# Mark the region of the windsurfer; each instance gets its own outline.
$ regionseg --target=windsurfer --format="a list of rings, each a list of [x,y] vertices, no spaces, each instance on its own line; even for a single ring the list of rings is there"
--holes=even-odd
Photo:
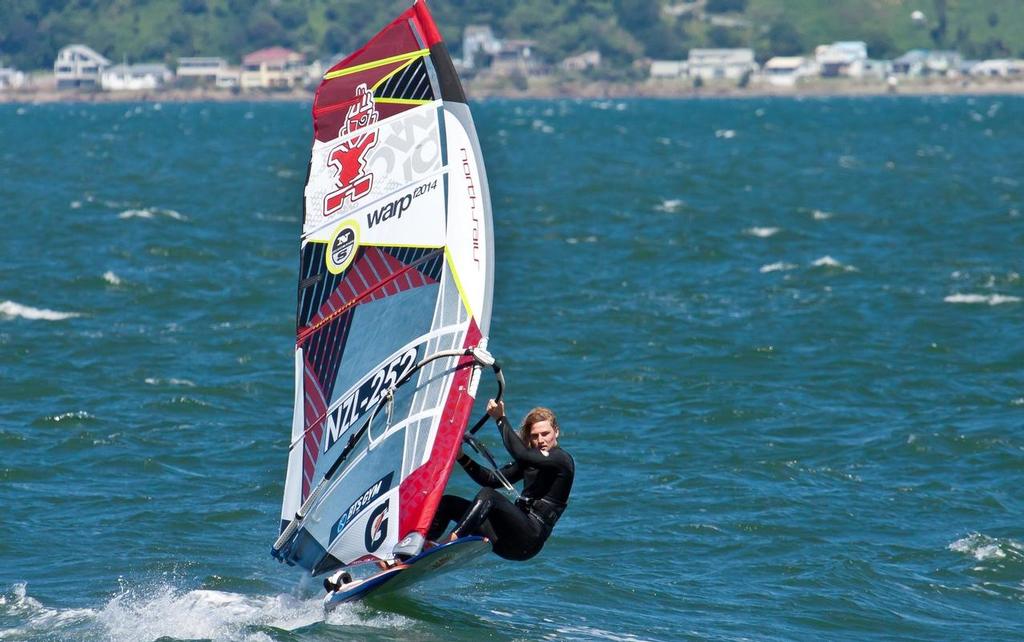
[[[513,503],[495,489],[501,485],[501,478],[495,472],[482,467],[463,452],[457,460],[471,478],[484,487],[472,501],[453,495],[444,495],[427,538],[435,541],[441,536],[451,520],[461,517],[451,536],[452,540],[467,535],[481,535],[491,540],[495,554],[509,560],[527,560],[538,553],[566,507],[574,476],[574,462],[572,457],[558,445],[559,427],[555,414],[548,408],[535,408],[528,413],[517,435],[507,419],[503,401],[488,400],[487,413],[496,420],[503,442],[513,461],[498,471],[512,484],[523,479],[524,487],[520,499]]]

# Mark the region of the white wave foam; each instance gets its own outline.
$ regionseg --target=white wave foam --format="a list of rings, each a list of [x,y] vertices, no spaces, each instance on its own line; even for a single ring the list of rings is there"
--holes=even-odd
[[[539,131],[549,134],[554,132],[554,128],[550,125],[544,121],[540,119],[534,119],[531,124],[532,130]]]
[[[617,642],[638,642],[644,639],[636,636],[630,633],[621,632],[617,633],[603,630],[595,627],[574,625],[560,627],[556,629],[558,639],[596,639],[611,640]]]
[[[246,628],[256,625],[267,625],[289,630],[312,624],[322,619],[322,608],[318,600],[301,601],[281,595],[276,598],[251,598],[226,592],[206,590],[179,591],[165,585],[143,595],[130,591],[125,591],[111,599],[97,615],[96,620],[104,628],[108,639],[118,642],[131,642],[168,637],[190,639],[224,639],[247,640],[262,642],[270,639],[264,632],[247,632]]]
[[[382,629],[408,629],[412,621],[400,615],[380,614],[357,604],[339,606],[325,618],[322,601],[319,596],[310,598],[290,595],[250,596],[215,590],[183,590],[163,583],[144,589],[122,587],[119,593],[98,609],[61,609],[49,608],[27,594],[27,585],[22,582],[13,585],[5,595],[0,596],[0,613],[4,620],[13,618],[19,627],[0,630],[0,640],[32,638],[42,635],[48,639],[75,639],[99,637],[114,642],[148,642],[160,638],[234,640],[246,642],[270,642],[273,638],[265,632],[253,629],[264,627],[292,631],[321,622],[341,626],[358,626]]]
[[[113,271],[106,271],[103,275],[103,279],[108,283],[112,285],[120,285],[122,282],[121,278],[116,275]]]
[[[149,377],[144,380],[145,383],[151,385],[162,385],[164,384],[178,386],[195,387],[195,383],[189,380],[185,379],[170,378],[165,380]]]
[[[306,599],[288,595],[266,596],[249,596],[222,591],[201,589],[186,591],[163,585],[152,591],[124,591],[113,598],[96,616],[97,622],[104,627],[107,638],[116,642],[132,642],[170,637],[177,639],[225,639],[261,642],[273,639],[263,632],[250,630],[254,627],[269,627],[291,631],[323,621],[333,625],[357,625],[378,628],[406,628],[410,621],[402,616],[367,614],[358,605],[345,605],[333,610],[326,619],[320,597]]]
[[[122,211],[118,215],[118,219],[129,219],[133,218],[152,219],[157,216],[161,216],[181,221],[188,220],[185,216],[175,210],[158,208],[144,208],[142,209],[130,209]]]
[[[976,294],[964,294],[958,293],[944,297],[944,302],[950,303],[969,304],[987,304],[993,306],[1008,303],[1017,303],[1022,301],[1020,297],[995,294],[990,295]]]
[[[661,204],[655,207],[656,210],[666,212],[676,212],[683,203],[682,199],[664,199]]]
[[[857,271],[857,268],[843,264],[829,255],[826,255],[812,262],[811,265],[815,267],[820,267],[840,269],[850,272],[851,271]]]
[[[759,270],[760,273],[768,273],[778,271],[789,271],[797,268],[798,266],[794,264],[783,262],[778,262],[770,264],[762,266]]]
[[[12,616],[20,622],[20,626],[0,630],[0,639],[18,639],[33,638],[38,634],[48,638],[56,631],[88,620],[95,616],[95,611],[88,609],[68,609],[60,610],[47,607],[27,594],[27,583],[21,581],[11,586],[8,593],[0,597],[0,612],[5,616]]]
[[[725,139],[733,139],[736,135],[736,131],[729,129],[719,129],[715,131],[715,137]]]
[[[971,533],[967,536],[957,540],[948,545],[948,550],[969,555],[979,561],[984,561],[998,559],[1003,559],[1010,555],[1017,558],[1024,558],[1024,545],[1010,539],[993,538],[980,533]]]
[[[816,209],[812,211],[812,216],[814,220],[827,220],[833,217],[835,214],[825,211]]]
[[[40,320],[57,321],[82,316],[78,313],[70,312],[61,312],[47,309],[35,308],[7,300],[0,303],[0,317],[15,318],[19,317],[32,320]]]
[[[74,412],[66,412],[48,417],[49,421],[58,422],[77,419],[81,420],[84,419],[91,419],[95,417],[86,411],[76,411]]]
[[[746,234],[761,238],[768,238],[777,234],[781,229],[777,227],[752,227],[745,230]]]

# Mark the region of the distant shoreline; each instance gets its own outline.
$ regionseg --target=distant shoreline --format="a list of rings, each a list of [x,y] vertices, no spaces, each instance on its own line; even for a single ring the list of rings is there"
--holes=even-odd
[[[883,81],[866,82],[847,79],[814,80],[791,87],[775,87],[759,81],[742,88],[732,83],[709,84],[694,88],[692,81],[680,79],[659,80],[651,79],[633,82],[562,80],[542,77],[531,81],[527,88],[521,89],[493,83],[465,82],[466,93],[471,100],[500,99],[609,99],[644,98],[689,99],[714,98],[786,98],[823,97],[1024,95],[1024,80],[1010,81],[1002,79],[910,79],[891,86]],[[312,90],[234,92],[226,90],[172,88],[159,90],[113,92],[64,90],[48,89],[0,91],[0,104],[98,103],[154,102],[312,102],[314,95]]]

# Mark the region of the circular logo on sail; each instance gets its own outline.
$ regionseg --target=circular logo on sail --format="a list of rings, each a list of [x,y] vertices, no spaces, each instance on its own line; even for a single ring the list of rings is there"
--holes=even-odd
[[[326,264],[329,271],[333,274],[338,274],[344,271],[351,263],[355,256],[359,241],[359,228],[355,221],[346,219],[337,229],[333,235],[326,253]]]

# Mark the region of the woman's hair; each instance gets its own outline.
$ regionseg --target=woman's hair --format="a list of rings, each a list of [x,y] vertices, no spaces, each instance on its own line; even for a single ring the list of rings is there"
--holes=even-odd
[[[559,428],[557,419],[553,411],[545,407],[535,407],[525,417],[519,430],[520,437],[524,443],[530,444],[530,432],[533,425],[541,421],[549,421],[554,430],[558,432]]]

